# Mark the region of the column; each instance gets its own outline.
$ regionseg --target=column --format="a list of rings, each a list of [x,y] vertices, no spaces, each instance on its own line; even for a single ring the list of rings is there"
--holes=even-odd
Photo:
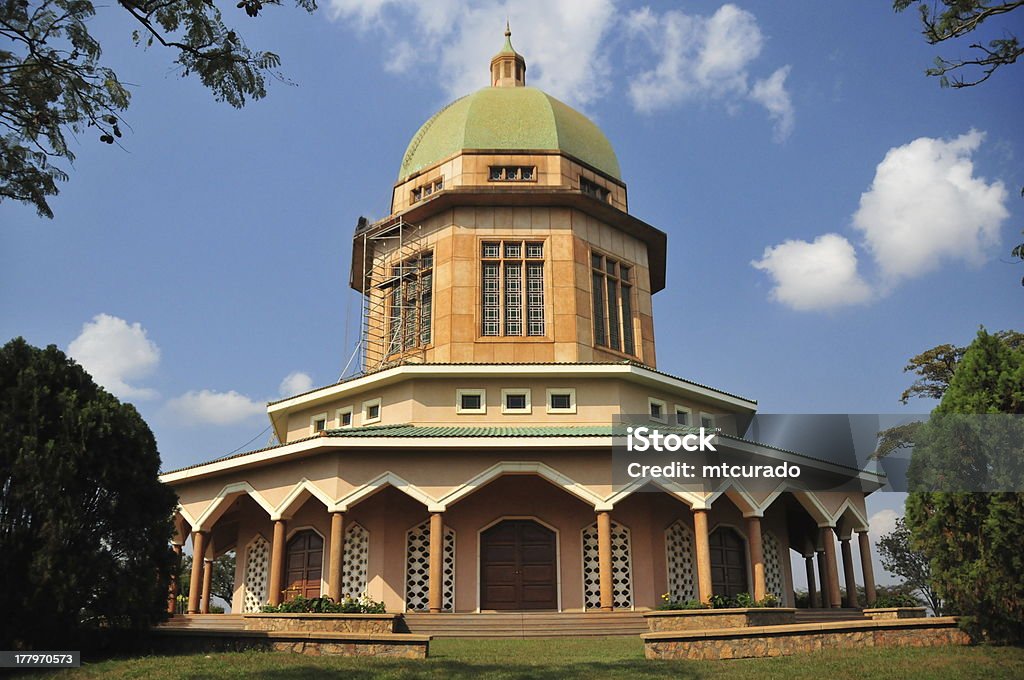
[[[429,591],[428,595],[429,611],[433,613],[441,613],[443,604],[443,541],[444,535],[443,514],[439,512],[431,513],[430,522],[429,545]]]
[[[200,605],[200,613],[208,615],[209,611],[211,592],[213,564],[212,560],[205,558],[203,560],[202,587],[202,593]]]
[[[818,606],[822,608],[829,608],[830,604],[829,601],[830,590],[828,584],[827,568],[824,547],[816,552],[817,563],[820,589]]]
[[[172,562],[169,584],[168,605],[167,610],[168,614],[173,615],[177,613],[177,597],[179,593],[180,587],[178,580],[178,573],[180,569],[182,546],[178,544],[172,544],[172,550],[174,554],[174,558]]]
[[[331,517],[330,550],[328,576],[328,596],[336,602],[341,600],[342,595],[341,591],[344,547],[344,512],[332,512]],[[351,594],[358,597],[358,594]]]
[[[814,554],[813,552],[804,556],[805,562],[806,577],[808,586],[808,608],[815,608],[818,597],[816,590],[815,579]]]
[[[759,602],[766,597],[766,587],[761,527],[761,519],[755,516],[747,518],[748,540],[753,579],[753,596],[755,601]]]
[[[701,602],[709,603],[712,595],[713,585],[711,575],[711,564],[708,531],[708,511],[704,509],[692,509],[695,532],[695,545],[697,565],[698,595]]]
[[[830,607],[835,608],[841,608],[842,605],[840,596],[838,572],[838,565],[833,532],[832,527],[822,527],[822,539],[825,551],[827,570],[829,599]]]
[[[865,589],[867,607],[873,607],[877,598],[873,569],[870,540],[867,531],[862,531],[858,533],[863,580]]]
[[[193,543],[193,551],[189,595],[187,610],[188,614],[194,614],[199,612],[199,600],[201,592],[202,582],[202,566],[206,547],[205,542],[207,532],[197,531],[192,533]]]
[[[604,611],[612,611],[614,607],[613,590],[611,529],[610,511],[598,511],[597,517],[599,560],[600,608]]]
[[[841,551],[844,570],[844,577],[847,595],[845,606],[849,608],[858,608],[859,604],[852,553],[850,542],[850,537],[840,539]]]
[[[283,587],[285,552],[286,523],[284,519],[274,521],[269,584],[269,604],[275,606],[280,604]]]

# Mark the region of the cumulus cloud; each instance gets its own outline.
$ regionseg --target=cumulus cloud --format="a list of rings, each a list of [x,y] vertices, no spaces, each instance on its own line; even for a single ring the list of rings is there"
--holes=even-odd
[[[858,271],[858,253],[846,237],[828,233],[811,242],[792,240],[765,249],[762,259],[750,262],[756,268],[769,273],[775,284],[769,297],[796,310],[822,310],[863,302],[891,291],[901,281],[922,276],[948,261],[962,261],[975,266],[984,262],[991,247],[999,242],[1000,229],[1009,214],[1005,205],[1008,193],[1002,181],[989,182],[975,175],[972,157],[984,139],[984,133],[974,130],[951,140],[922,137],[902,146],[891,148],[876,168],[875,177],[852,218],[852,226],[863,236],[863,248],[875,264],[875,274],[868,283]]]
[[[796,310],[821,310],[862,303],[871,297],[871,288],[859,275],[857,255],[853,246],[848,240],[837,234],[825,234],[810,242],[799,240],[788,240],[778,245],[766,248],[761,259],[750,262],[752,266],[769,274],[775,283],[769,297]]]
[[[935,269],[945,260],[960,260],[976,266],[985,261],[986,249],[999,242],[999,229],[1009,213],[1006,207],[1007,191],[1001,180],[990,183],[974,175],[972,156],[984,139],[984,133],[973,130],[952,140],[921,137],[905,145],[890,149],[877,168],[871,187],[862,194],[859,207],[853,218],[853,227],[863,234],[865,244],[878,266],[883,285],[890,287],[901,280],[916,277]]]
[[[310,391],[313,387],[313,383],[312,379],[308,374],[298,371],[294,371],[286,376],[279,385],[279,393],[281,397],[288,397]]]
[[[790,69],[784,65],[767,78],[759,80],[751,87],[749,67],[760,55],[765,40],[754,14],[727,3],[709,16],[689,15],[680,10],[668,10],[660,14],[647,7],[631,12],[625,21],[627,35],[644,42],[655,55],[656,64],[631,80],[629,95],[635,110],[646,113],[666,109],[695,99],[724,101],[731,110],[746,98],[764,106],[775,123],[775,138],[779,142],[791,133],[794,120],[793,105],[784,85]]]
[[[266,407],[235,391],[221,392],[205,389],[197,391],[190,391],[167,402],[167,409],[187,425],[233,425],[265,413]]]
[[[98,314],[91,321],[84,324],[81,333],[68,345],[68,353],[91,374],[95,381],[119,398],[143,400],[156,398],[159,394],[153,389],[134,386],[128,383],[150,375],[160,362],[160,349],[147,337],[147,333],[138,322],[131,324],[118,317],[106,314]]]
[[[329,0],[328,13],[332,19],[346,22],[388,44],[384,65],[391,72],[420,74],[428,72],[439,81],[449,97],[461,96],[488,85],[488,61],[502,46],[505,19],[510,18],[515,48],[527,58],[528,82],[570,103],[583,107],[604,94],[610,68],[602,43],[615,21],[614,0],[598,0],[582,3],[577,0],[521,0],[517,2],[471,2],[467,0],[445,0],[427,3],[410,0]],[[517,26],[529,27],[528,31],[515,32]]]
[[[903,516],[892,509],[883,509],[873,514],[869,519],[869,525],[871,529],[871,534],[877,539],[893,531],[896,526],[896,520]]]

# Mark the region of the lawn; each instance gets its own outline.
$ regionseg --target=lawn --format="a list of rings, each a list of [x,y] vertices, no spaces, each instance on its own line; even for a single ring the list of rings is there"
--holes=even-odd
[[[145,680],[225,678],[286,680],[327,677],[360,680],[372,678],[411,679],[539,678],[543,680],[627,678],[634,679],[673,677],[682,679],[749,678],[784,678],[788,680],[838,680],[842,678],[898,678],[972,679],[1024,678],[1024,648],[998,647],[961,647],[833,650],[804,656],[708,662],[646,661],[641,642],[635,638],[599,639],[493,640],[436,640],[431,643],[431,657],[424,662],[365,658],[309,657],[287,653],[262,653],[258,652],[119,659],[84,665],[81,669],[52,672],[38,677],[78,680],[86,678],[137,678]]]

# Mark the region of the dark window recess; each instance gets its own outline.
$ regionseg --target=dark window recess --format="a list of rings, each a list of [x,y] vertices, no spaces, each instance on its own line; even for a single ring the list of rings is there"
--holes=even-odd
[[[636,355],[632,298],[632,267],[600,254],[592,254],[592,287],[594,338],[595,344],[631,355]]]
[[[350,426],[352,422],[352,412],[346,412],[341,414],[340,419],[340,426],[345,427]]]
[[[558,409],[562,410],[571,408],[571,398],[569,394],[552,394],[550,397],[550,407],[553,409]]]
[[[506,394],[506,410],[525,410],[527,406],[526,398],[526,394]]]
[[[503,182],[516,182],[533,181],[536,174],[535,166],[490,166],[488,176],[490,181]]]
[[[581,176],[580,179],[580,191],[585,195],[593,197],[603,202],[608,202],[610,197],[610,190],[596,183]]]
[[[650,416],[654,418],[663,418],[663,412],[662,405],[657,403],[650,403]]]
[[[460,408],[463,410],[480,410],[482,405],[482,399],[480,394],[462,394],[460,402],[461,400]]]
[[[326,419],[322,418],[319,418],[314,421],[314,432],[323,432],[326,428]]]
[[[380,407],[378,404],[374,404],[367,407],[367,419],[372,420],[378,418],[380,414]]]

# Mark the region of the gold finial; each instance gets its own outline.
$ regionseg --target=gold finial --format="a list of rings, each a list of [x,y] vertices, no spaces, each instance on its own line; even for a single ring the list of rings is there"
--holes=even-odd
[[[507,17],[506,23],[505,37],[509,37],[511,36],[510,25],[508,18]]]

